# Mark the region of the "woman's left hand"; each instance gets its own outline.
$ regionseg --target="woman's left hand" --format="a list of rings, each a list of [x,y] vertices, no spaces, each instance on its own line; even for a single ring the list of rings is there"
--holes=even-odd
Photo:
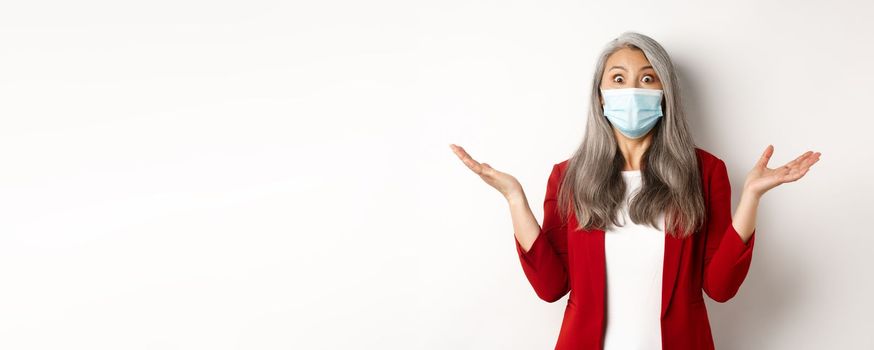
[[[766,167],[774,149],[772,145],[768,145],[766,149],[751,171],[748,174],[744,186],[744,191],[759,197],[769,190],[781,184],[796,181],[805,175],[811,166],[819,160],[820,152],[808,151],[793,160],[778,168],[773,169]]]

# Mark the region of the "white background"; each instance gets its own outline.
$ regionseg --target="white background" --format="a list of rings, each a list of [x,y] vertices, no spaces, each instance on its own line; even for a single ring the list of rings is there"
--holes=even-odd
[[[822,158],[802,180],[775,188],[763,197],[757,218],[757,246],[749,276],[736,297],[723,305],[706,299],[718,349],[874,349],[874,299],[871,160],[874,6],[864,1],[737,1],[708,4],[677,1],[430,1],[298,1],[174,1],[133,2],[5,1],[0,6],[0,330],[1,349],[548,349],[555,344],[567,298],[550,305],[537,298],[524,276],[515,251],[509,211],[501,196],[460,163],[447,145],[456,142],[478,159],[516,176],[524,186],[535,215],[541,219],[543,194],[552,165],[569,157],[582,138],[594,60],[606,41],[630,29],[654,37],[668,50],[678,68],[692,130],[699,146],[725,160],[735,189],[768,144],[774,144],[773,168],[809,150],[822,152]]]

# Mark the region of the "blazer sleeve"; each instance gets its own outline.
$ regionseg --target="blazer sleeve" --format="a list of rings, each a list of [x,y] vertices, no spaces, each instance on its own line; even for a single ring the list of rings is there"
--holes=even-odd
[[[709,188],[708,223],[706,229],[706,249],[704,261],[704,269],[703,288],[710,298],[718,302],[726,302],[736,294],[747,275],[751,262],[755,239],[755,228],[745,244],[732,224],[731,205],[731,188],[725,163],[721,160],[717,160],[711,171]]]
[[[567,266],[568,262],[567,245],[567,223],[561,222],[557,210],[557,198],[558,190],[561,180],[561,171],[557,163],[555,164],[549,177],[544,202],[544,209],[543,222],[539,234],[528,251],[524,250],[514,235],[514,240],[523,271],[538,297],[548,302],[555,302],[569,292],[570,286]]]

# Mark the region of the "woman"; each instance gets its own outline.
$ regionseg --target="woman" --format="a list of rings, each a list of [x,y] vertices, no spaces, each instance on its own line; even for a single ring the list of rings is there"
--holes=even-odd
[[[781,184],[799,180],[818,159],[821,153],[808,151],[780,168],[767,168],[774,147],[768,146],[746,177],[738,207],[731,217],[731,190],[725,162],[694,144],[682,108],[678,81],[671,60],[660,44],[645,35],[627,31],[609,43],[598,59],[592,86],[591,103],[584,139],[572,157],[554,165],[547,184],[542,228],[535,219],[519,182],[510,175],[473,160],[464,149],[453,144],[451,148],[468,167],[507,199],[511,211],[516,247],[524,273],[538,296],[549,303],[570,294],[555,349],[714,349],[703,294],[720,303],[733,298],[749,270],[755,238],[755,218],[759,200],[765,192]]]

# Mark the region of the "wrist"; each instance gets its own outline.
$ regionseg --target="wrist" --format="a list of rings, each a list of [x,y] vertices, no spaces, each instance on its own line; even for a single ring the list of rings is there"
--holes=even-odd
[[[753,191],[754,190],[745,189],[742,193],[741,197],[741,201],[749,201],[758,202],[763,194]]]
[[[524,203],[528,203],[527,202],[524,192],[520,191],[515,191],[506,195],[505,197],[507,201],[511,206],[520,204]]]

